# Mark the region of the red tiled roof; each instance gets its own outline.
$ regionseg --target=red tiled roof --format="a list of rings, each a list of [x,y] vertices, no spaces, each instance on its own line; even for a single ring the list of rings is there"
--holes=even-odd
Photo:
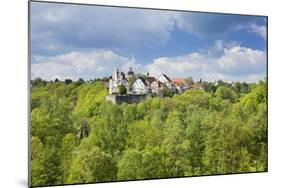
[[[184,79],[174,79],[173,78],[172,83],[176,85],[181,85],[186,83]]]

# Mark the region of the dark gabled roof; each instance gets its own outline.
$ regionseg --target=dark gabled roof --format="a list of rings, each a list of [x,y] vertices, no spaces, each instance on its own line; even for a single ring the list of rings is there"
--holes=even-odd
[[[173,82],[172,81],[166,74],[162,73],[162,74],[169,82]]]
[[[144,84],[145,85],[147,86],[148,85],[145,80],[145,79],[141,77],[137,78],[140,79]]]
[[[150,84],[154,81],[156,81],[156,78],[154,77],[146,77],[145,80]]]

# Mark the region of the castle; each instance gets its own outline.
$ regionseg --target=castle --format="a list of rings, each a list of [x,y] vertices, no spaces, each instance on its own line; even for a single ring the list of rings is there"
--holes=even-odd
[[[126,78],[125,74],[123,72],[119,72],[117,68],[115,68],[114,73],[113,71],[112,77],[113,78],[109,79],[109,94],[112,94],[119,93],[119,86],[121,85],[125,86],[125,87],[128,92],[129,88],[129,85],[128,78]],[[133,76],[133,74],[134,74],[130,68],[130,72],[129,70],[128,75],[128,77],[131,70]]]
[[[122,86],[126,88],[126,94],[131,95],[141,95],[154,94],[159,96],[163,95],[163,89],[165,88],[172,91],[177,92],[182,92],[188,88],[187,84],[181,79],[171,80],[167,75],[163,73],[157,78],[150,76],[148,72],[146,76],[144,75],[136,75],[132,69],[131,67],[127,73],[127,74],[118,70],[116,67],[109,81],[109,94],[119,94],[119,90],[120,86]]]

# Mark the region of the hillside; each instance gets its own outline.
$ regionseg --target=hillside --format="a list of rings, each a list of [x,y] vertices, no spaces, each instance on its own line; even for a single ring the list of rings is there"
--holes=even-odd
[[[122,180],[173,177],[263,171],[267,171],[267,85],[262,80],[257,84],[250,84],[247,92],[230,85],[219,85],[214,90],[210,87],[205,90],[190,89],[179,95],[175,95],[161,99],[157,97],[149,97],[141,103],[129,104],[125,103],[118,105],[105,101],[105,97],[108,92],[101,81],[95,81],[91,84],[75,82],[68,83],[60,82],[41,82],[31,85],[31,173],[33,186],[69,183],[98,182]]]

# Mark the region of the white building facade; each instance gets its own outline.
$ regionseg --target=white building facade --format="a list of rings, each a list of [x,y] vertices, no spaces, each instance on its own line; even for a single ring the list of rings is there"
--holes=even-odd
[[[119,72],[117,68],[116,68],[112,75],[112,77],[109,81],[109,94],[119,93],[119,87],[120,85],[124,85],[126,88],[128,92],[129,87],[128,82],[128,81],[124,73],[123,72]]]
[[[126,94],[138,95],[155,94],[159,95],[159,94],[163,93],[163,86],[167,86],[169,90],[174,90],[176,89],[176,85],[174,85],[172,81],[169,77],[164,74],[161,74],[157,79],[154,77],[149,76],[149,73],[147,73],[147,76],[136,76],[131,67],[127,74],[118,70],[116,67],[111,77],[108,82],[109,94],[118,94],[119,92],[119,86],[123,85],[126,89]],[[132,83],[132,79],[135,80],[132,85],[129,86],[129,81],[130,79]]]
[[[134,94],[141,94],[139,95],[147,94],[148,92],[148,87],[146,83],[140,78],[138,78],[134,83],[132,87],[133,93]]]
[[[170,89],[172,90],[173,88],[173,84],[170,78],[165,75],[166,74],[162,74],[158,77],[158,81],[164,84]]]

